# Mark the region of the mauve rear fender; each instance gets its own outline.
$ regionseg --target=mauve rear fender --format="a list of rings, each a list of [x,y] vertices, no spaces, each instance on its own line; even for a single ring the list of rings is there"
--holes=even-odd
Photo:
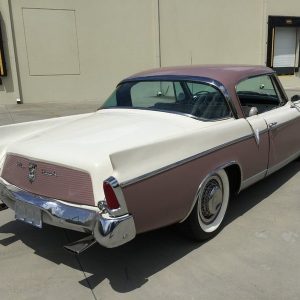
[[[246,180],[254,175],[259,173],[267,167],[269,142],[267,132],[262,134],[259,149],[257,147],[254,137],[250,135],[240,142],[231,144],[220,149],[203,155],[182,164],[171,166],[165,170],[157,170],[147,176],[133,179],[134,180],[123,183],[123,191],[128,210],[134,217],[137,233],[148,231],[175,223],[185,219],[192,207],[195,196],[199,186],[203,180],[208,174],[221,167],[227,164],[237,164],[241,172],[241,181]],[[253,164],[254,160],[258,164]],[[258,153],[254,150],[258,149]]]

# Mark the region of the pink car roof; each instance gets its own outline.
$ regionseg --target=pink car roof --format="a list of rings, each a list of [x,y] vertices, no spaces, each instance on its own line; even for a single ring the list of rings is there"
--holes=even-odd
[[[192,66],[187,66],[167,67],[149,70],[138,73],[131,76],[123,81],[130,80],[137,78],[143,78],[161,76],[178,76],[205,77],[210,78],[216,80],[220,82],[226,87],[231,87],[241,80],[253,76],[262,74],[266,74],[275,73],[272,69],[262,66],[238,65],[190,65]]]
[[[273,70],[264,66],[240,65],[190,65],[192,66],[187,66],[167,67],[149,70],[135,74],[123,80],[121,83],[124,82],[134,80],[147,80],[147,78],[153,78],[161,76],[166,77],[164,78],[175,76],[180,78],[177,79],[188,80],[190,76],[193,80],[196,76],[200,78],[203,77],[208,78],[219,82],[225,87],[237,112],[238,117],[244,117],[236,92],[236,86],[238,82],[244,79],[255,76],[260,75],[276,73]]]

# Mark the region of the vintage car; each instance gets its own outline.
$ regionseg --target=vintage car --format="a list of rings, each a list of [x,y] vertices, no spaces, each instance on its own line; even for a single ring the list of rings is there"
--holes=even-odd
[[[5,126],[0,127],[0,191],[3,209],[9,207],[15,211],[15,218],[41,228],[44,223],[87,233],[87,237],[66,246],[68,250],[79,253],[97,242],[106,248],[117,247],[131,240],[138,234],[172,224],[181,223],[187,233],[195,240],[203,240],[213,237],[222,228],[230,197],[272,173],[298,157],[300,153],[300,96],[295,96],[289,100],[273,70],[259,66],[186,66],[151,70],[137,74],[120,82],[113,93],[97,112]]]

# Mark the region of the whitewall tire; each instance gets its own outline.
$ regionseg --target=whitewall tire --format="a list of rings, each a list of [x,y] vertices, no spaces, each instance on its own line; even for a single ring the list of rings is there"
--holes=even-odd
[[[225,171],[221,169],[209,175],[204,179],[199,188],[195,197],[195,205],[188,219],[184,222],[185,230],[190,237],[196,240],[205,240],[210,238],[217,234],[221,230],[228,206],[230,194],[230,188],[228,176]]]

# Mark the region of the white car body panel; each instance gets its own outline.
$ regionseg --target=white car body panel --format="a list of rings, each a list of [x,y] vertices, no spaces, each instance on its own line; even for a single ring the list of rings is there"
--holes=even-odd
[[[200,121],[184,116],[172,114],[142,110],[118,109],[105,109],[95,113],[50,120],[43,122],[39,121],[22,124],[0,128],[1,132],[9,144],[6,149],[7,152],[23,156],[33,160],[37,160],[70,167],[87,172],[91,175],[96,203],[104,198],[102,187],[102,182],[113,174],[121,182],[126,181],[197,154],[252,133],[245,119],[230,119],[213,122]],[[12,143],[15,136],[16,142]],[[158,153],[154,157],[153,153]],[[9,133],[14,132],[13,136]]]

